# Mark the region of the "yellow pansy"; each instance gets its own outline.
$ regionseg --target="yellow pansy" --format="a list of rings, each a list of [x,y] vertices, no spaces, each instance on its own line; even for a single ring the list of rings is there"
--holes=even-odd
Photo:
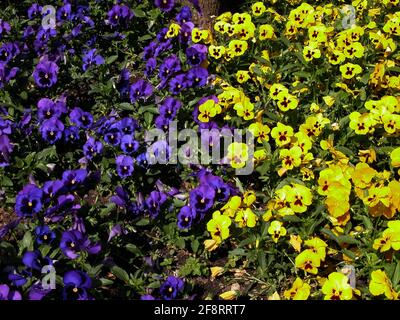
[[[250,14],[246,13],[235,13],[232,18],[232,22],[235,24],[243,24],[247,22],[251,22],[251,18]]]
[[[390,157],[391,161],[391,165],[395,168],[396,168],[400,167],[400,147],[398,147],[391,152]]]
[[[344,65],[340,66],[340,70],[342,74],[343,78],[347,79],[351,79],[362,72],[362,70],[361,66],[357,64],[347,63]]]
[[[280,92],[277,97],[278,102],[277,103],[278,106],[281,111],[286,112],[286,111],[296,109],[298,105],[298,101],[295,96],[292,95],[284,92]]]
[[[258,35],[259,33],[259,40],[263,41],[269,39],[274,39],[275,37],[274,29],[272,25],[266,24],[259,26]]]
[[[243,196],[243,201],[242,201],[245,206],[250,207],[256,200],[256,196],[254,191],[250,190],[251,191],[246,191]]]
[[[242,70],[238,70],[240,71],[237,71],[236,76],[237,81],[242,84],[243,83],[247,82],[250,78],[249,71]]]
[[[281,222],[276,220],[275,220],[273,221],[272,221],[268,229],[268,233],[271,235],[274,242],[277,243],[280,237],[287,235],[285,234],[287,233],[285,228],[283,227]]]
[[[308,273],[315,274],[319,273],[318,272],[318,267],[320,267],[320,260],[317,254],[315,254],[312,250],[308,249],[306,249],[298,255],[297,256],[295,260],[295,264],[297,268],[301,269]]]
[[[229,49],[233,54],[235,56],[240,56],[244,54],[248,48],[248,44],[246,41],[242,40],[233,40],[229,42]]]
[[[318,46],[314,41],[307,46],[304,47],[303,52],[303,56],[306,61],[312,61],[315,57],[316,59],[321,57],[321,52],[318,47]]]
[[[269,134],[271,130],[268,125],[263,124],[259,122],[258,122],[251,124],[249,127],[249,131],[256,137],[258,142],[261,143],[263,143],[263,141],[269,141],[269,137],[268,134]]]
[[[295,281],[293,282],[292,287],[284,292],[284,296],[286,299],[297,300],[307,300],[310,294],[311,287],[301,279],[297,277]]]
[[[295,212],[298,213],[302,213],[306,211],[308,206],[310,206],[312,202],[313,197],[310,189],[303,185],[295,183],[292,184],[291,192],[289,192],[287,196],[287,200],[290,204],[290,208]]]
[[[210,34],[209,33],[207,30],[200,30],[200,29],[195,27],[192,31],[192,40],[195,44],[196,43],[203,41],[205,42],[209,37]]]
[[[229,199],[229,201],[222,207],[221,211],[222,209],[224,213],[224,215],[228,215],[230,217],[234,217],[235,215],[235,214],[240,207],[242,203],[242,201],[241,197],[237,196],[234,196]]]
[[[388,228],[384,230],[384,231],[381,236],[374,241],[373,248],[376,250],[380,250],[380,252],[384,252],[390,250],[390,249],[397,250],[395,251],[400,250],[400,220],[395,220],[397,221],[389,221],[388,224]]]
[[[328,277],[328,279],[322,287],[322,293],[325,294],[324,300],[351,300],[353,296],[353,290],[348,282],[349,280],[347,276],[342,273],[336,272],[332,272]]]
[[[289,149],[284,149],[280,150],[280,159],[282,159],[282,167],[288,170],[292,170],[295,166],[296,167],[300,166],[301,162],[302,151],[300,147],[296,146],[293,147]]]
[[[215,117],[217,114],[221,112],[221,108],[218,104],[217,105],[213,99],[210,99],[205,102],[199,106],[199,111],[198,120],[205,123],[209,122],[211,118]]]
[[[247,226],[247,227],[251,228],[255,227],[257,219],[257,217],[254,213],[250,208],[245,208],[247,209],[241,209],[236,213],[235,222],[237,222],[239,226],[239,227],[243,228]]]
[[[169,28],[166,34],[166,38],[173,38],[179,35],[180,27],[180,25],[175,23],[172,23],[169,27]]]
[[[372,295],[377,296],[384,294],[388,299],[393,300],[397,300],[398,298],[398,293],[393,290],[391,282],[384,271],[382,270],[376,270],[371,273],[371,279],[369,285],[369,291],[370,291]]]
[[[212,218],[207,224],[207,229],[211,234],[212,239],[216,241],[217,243],[221,243],[221,242],[229,237],[229,227],[231,224],[231,220],[228,216],[222,215],[221,215],[220,211],[215,211],[213,214]]]
[[[361,114],[358,112],[353,112],[349,115],[350,121],[350,125],[349,123],[350,128],[354,130],[356,134],[360,135],[364,135],[370,133],[373,129],[373,128],[376,123],[376,122],[370,113],[365,113]]]
[[[251,103],[249,98],[245,97],[242,101],[235,104],[233,109],[237,111],[237,115],[241,117],[245,120],[250,120],[254,118],[254,114],[253,109],[254,111],[254,105]]]
[[[290,237],[289,244],[298,252],[302,251],[301,250],[301,246],[303,241],[302,240],[300,236],[301,235],[295,235],[291,234]]]
[[[225,53],[225,47],[221,46],[218,46],[210,45],[208,49],[209,53],[212,57],[216,59],[220,59]]]
[[[271,86],[269,90],[270,90],[270,95],[269,93],[270,98],[271,98],[275,100],[279,100],[278,97],[279,94],[282,93],[289,94],[289,93],[288,89],[284,86],[276,83]]]
[[[343,52],[346,58],[362,58],[364,54],[365,49],[363,45],[361,43],[357,42],[353,42],[351,45],[347,46]]]
[[[266,8],[263,2],[257,2],[252,5],[252,11],[253,15],[257,17],[262,15],[266,10]]]
[[[287,126],[283,124],[280,122],[278,122],[277,126],[273,128],[271,132],[271,136],[275,139],[276,144],[281,147],[286,145],[289,144],[293,135],[293,129],[291,126]]]
[[[228,147],[227,154],[227,158],[230,162],[231,166],[236,169],[244,167],[246,162],[248,159],[248,147],[247,145],[243,143],[233,142]]]
[[[322,261],[324,261],[326,256],[326,249],[328,246],[324,241],[317,237],[312,237],[314,238],[304,241],[304,244],[310,248],[319,258]]]

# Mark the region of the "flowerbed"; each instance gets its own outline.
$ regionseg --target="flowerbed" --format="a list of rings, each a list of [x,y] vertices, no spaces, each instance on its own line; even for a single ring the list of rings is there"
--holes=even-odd
[[[170,1],[56,1],[50,5],[27,0],[19,4],[4,4],[0,16],[0,300],[119,299],[341,299],[398,299],[400,288],[400,181],[400,58],[398,50],[400,19],[399,0],[317,1],[311,4],[299,1],[244,1],[240,12],[225,12],[213,19],[211,30],[203,29],[194,17],[203,13],[196,0],[186,6]]]

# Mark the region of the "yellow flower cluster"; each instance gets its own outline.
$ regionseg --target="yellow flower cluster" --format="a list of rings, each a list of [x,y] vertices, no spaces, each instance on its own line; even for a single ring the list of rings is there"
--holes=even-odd
[[[360,113],[356,111],[351,113],[349,116],[350,120],[350,128],[354,130],[356,134],[361,135],[372,134],[376,130],[378,126],[382,126],[387,134],[391,135],[400,134],[400,115],[395,113],[400,113],[400,100],[393,96],[386,96],[378,100],[370,100],[365,103],[365,107],[369,112]]]

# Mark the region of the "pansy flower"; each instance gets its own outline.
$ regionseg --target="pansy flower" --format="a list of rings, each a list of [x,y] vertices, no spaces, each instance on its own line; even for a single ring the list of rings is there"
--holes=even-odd
[[[10,80],[14,79],[19,69],[18,67],[9,68],[7,64],[4,63],[0,63],[0,88],[2,88],[7,84],[11,81]]]
[[[135,152],[139,149],[139,145],[138,141],[136,141],[132,135],[124,135],[121,140],[121,150],[127,154],[131,154]]]
[[[159,8],[160,10],[164,12],[168,12],[172,10],[174,8],[175,4],[175,0],[155,0],[154,2],[155,6]]]
[[[17,194],[16,199],[16,203],[15,208],[17,215],[21,217],[26,217],[24,216],[30,217],[35,214],[39,213],[42,208],[42,203],[43,191],[36,186],[32,184],[28,184]]]
[[[190,199],[190,205],[197,211],[195,212],[204,213],[211,209],[214,204],[215,198],[215,191],[214,189],[204,185],[202,185],[190,191],[189,197]]]
[[[152,191],[145,201],[147,211],[153,219],[154,218],[158,216],[160,212],[162,207],[167,200],[167,196],[162,192],[156,191]]]
[[[209,75],[207,69],[206,69],[202,67],[194,67],[188,71],[186,75],[186,79],[188,80],[192,87],[202,87],[206,85],[207,84],[208,76]]]
[[[11,30],[11,27],[9,23],[8,22],[1,19],[0,20],[0,38],[1,40],[1,36],[6,33],[8,34]]]
[[[85,54],[83,58],[83,64],[82,68],[84,72],[85,71],[91,66],[96,65],[100,65],[104,64],[105,61],[104,58],[100,55],[96,53],[97,51],[96,49],[92,49],[85,53]]]
[[[17,291],[11,290],[8,285],[2,284],[0,284],[0,300],[22,300],[22,298],[21,294]]]
[[[85,251],[90,254],[97,254],[101,249],[101,245],[98,243],[94,244],[90,241],[86,235],[77,230],[71,230],[67,231],[64,231],[61,238],[60,243],[60,248],[66,257],[71,259],[75,259],[79,257],[81,251]]]
[[[191,86],[191,82],[187,79],[186,74],[182,73],[174,77],[169,81],[168,85],[168,89],[171,94],[176,95],[177,95],[185,89]]]
[[[180,11],[176,16],[175,20],[180,24],[183,24],[187,22],[191,21],[192,17],[192,13],[190,8],[187,6],[183,6]]]
[[[132,174],[134,170],[134,165],[132,157],[123,155],[119,155],[116,159],[116,163],[117,171],[118,175],[122,178],[126,178],[132,175]]]
[[[90,277],[84,272],[76,270],[70,271],[64,274],[63,281],[64,285],[63,292],[63,300],[88,300],[89,298],[88,290],[92,287],[92,281]]]
[[[113,27],[123,26],[126,27],[134,15],[132,10],[126,5],[121,5],[117,4],[112,7],[112,9],[108,12],[107,16],[108,16],[107,22]]]
[[[0,46],[0,63],[7,63],[17,56],[20,52],[20,50],[18,44],[13,42],[7,42],[9,43],[4,43],[4,44]]]
[[[93,117],[91,113],[89,112],[84,111],[80,108],[79,107],[75,107],[70,113],[69,115],[70,121],[78,127],[81,128],[87,129],[91,127],[93,123]]]
[[[177,218],[178,220],[178,227],[183,230],[188,229],[192,226],[196,218],[196,214],[194,210],[190,207],[189,206],[186,206],[182,207],[178,214]]]
[[[37,226],[35,229],[36,241],[39,245],[42,244],[48,244],[52,242],[56,237],[55,233],[46,225],[42,225],[44,226]]]
[[[74,126],[70,126],[64,129],[64,141],[68,143],[72,143],[76,142],[80,140],[80,132],[78,127]]]
[[[83,152],[87,159],[88,158],[90,160],[97,155],[101,154],[103,149],[103,146],[101,142],[94,139],[96,138],[93,137],[89,137],[87,141],[83,147]]]
[[[52,117],[52,118],[43,122],[40,129],[41,134],[43,139],[48,142],[52,144],[61,139],[64,129],[64,124],[59,120],[55,117]]]
[[[67,21],[71,19],[72,15],[71,4],[69,3],[67,3],[65,4],[57,10],[57,20],[60,21]]]
[[[201,64],[207,57],[208,47],[202,44],[194,44],[194,45],[187,48],[186,51],[186,55],[188,63],[193,66],[197,66]]]
[[[178,295],[182,292],[184,287],[184,283],[182,279],[173,276],[169,276],[165,282],[161,285],[160,289],[160,293],[164,300],[171,300],[176,299]]]
[[[169,78],[179,71],[181,71],[181,66],[180,61],[176,55],[172,55],[166,58],[165,58],[159,69],[159,76],[161,80],[164,80]]]
[[[323,284],[321,292],[325,294],[324,300],[351,300],[353,296],[353,290],[349,283],[348,277],[342,273],[336,272],[332,272],[328,277],[327,281]]]
[[[40,251],[39,250],[35,250],[35,251],[26,251],[22,258],[22,261],[26,268],[30,269],[31,270],[41,271],[44,266],[51,265],[53,264],[52,260],[48,257],[43,257]]]
[[[86,169],[79,169],[75,170],[68,170],[64,172],[62,176],[62,180],[63,184],[71,190],[72,190],[76,189],[79,185],[83,183],[87,177],[87,173]]]
[[[61,115],[67,111],[65,103],[61,101],[55,102],[50,99],[46,98],[41,98],[43,99],[40,99],[37,105],[38,109],[38,117],[41,121],[50,119],[53,117],[59,118]]]
[[[232,222],[230,218],[229,217],[225,215],[221,215],[220,211],[215,211],[213,214],[212,219],[208,221],[207,226],[207,231],[209,231],[211,235],[213,240],[216,241],[217,245],[221,243],[221,242],[229,237],[230,233],[229,226],[230,226]]]
[[[153,89],[152,85],[148,82],[142,79],[140,79],[133,83],[130,87],[130,97],[131,103],[135,103],[135,102],[140,100],[144,100],[152,95],[153,91]]]
[[[35,68],[35,69],[33,73],[33,77],[37,86],[41,88],[49,88],[53,86],[57,81],[58,71],[59,73],[59,68],[57,64],[55,62],[47,60],[42,60]]]
[[[28,14],[28,18],[31,19],[32,19],[38,16],[41,16],[42,8],[39,4],[35,3],[33,3],[30,8],[29,8],[27,12]]]

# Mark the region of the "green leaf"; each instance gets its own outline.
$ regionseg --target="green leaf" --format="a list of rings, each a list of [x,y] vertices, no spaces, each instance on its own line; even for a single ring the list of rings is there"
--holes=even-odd
[[[138,226],[146,226],[150,224],[150,220],[148,218],[144,218],[140,220],[135,224]]]
[[[101,281],[102,286],[108,286],[113,284],[114,282],[112,280],[104,278],[100,278],[100,283]]]
[[[3,176],[2,179],[2,183],[1,185],[5,187],[12,187],[13,185],[13,183],[11,179],[6,176]]]
[[[197,252],[199,248],[199,244],[200,245],[198,240],[196,238],[195,240],[191,242],[191,247],[194,253],[198,253]]]
[[[123,102],[125,103],[121,103],[118,105],[121,110],[132,111],[136,110],[135,109],[134,107],[131,103]]]
[[[128,273],[123,269],[122,268],[117,266],[113,266],[111,269],[111,272],[119,279],[127,283],[128,283],[130,278],[129,277]]]
[[[118,55],[114,55],[109,57],[106,59],[106,64],[111,64],[117,60],[118,59]]]
[[[183,277],[186,277],[190,275],[201,276],[202,274],[201,269],[201,265],[198,259],[197,259],[193,257],[189,257],[186,261],[184,266],[179,270],[179,275]]]
[[[20,248],[20,255],[26,248],[26,250],[31,251],[33,250],[33,239],[32,235],[30,231],[27,231],[24,236],[22,240],[21,239]]]
[[[398,261],[395,269],[392,281],[393,282],[393,286],[395,287],[399,284],[400,278],[400,261]]]
[[[135,17],[142,18],[146,16],[145,12],[143,10],[135,8],[132,9],[132,10],[135,16]]]
[[[178,248],[180,249],[184,249],[185,247],[185,240],[182,238],[178,238],[175,243]]]
[[[136,245],[132,244],[127,244],[125,248],[130,252],[134,254],[136,256],[137,256],[141,255],[141,251]]]

